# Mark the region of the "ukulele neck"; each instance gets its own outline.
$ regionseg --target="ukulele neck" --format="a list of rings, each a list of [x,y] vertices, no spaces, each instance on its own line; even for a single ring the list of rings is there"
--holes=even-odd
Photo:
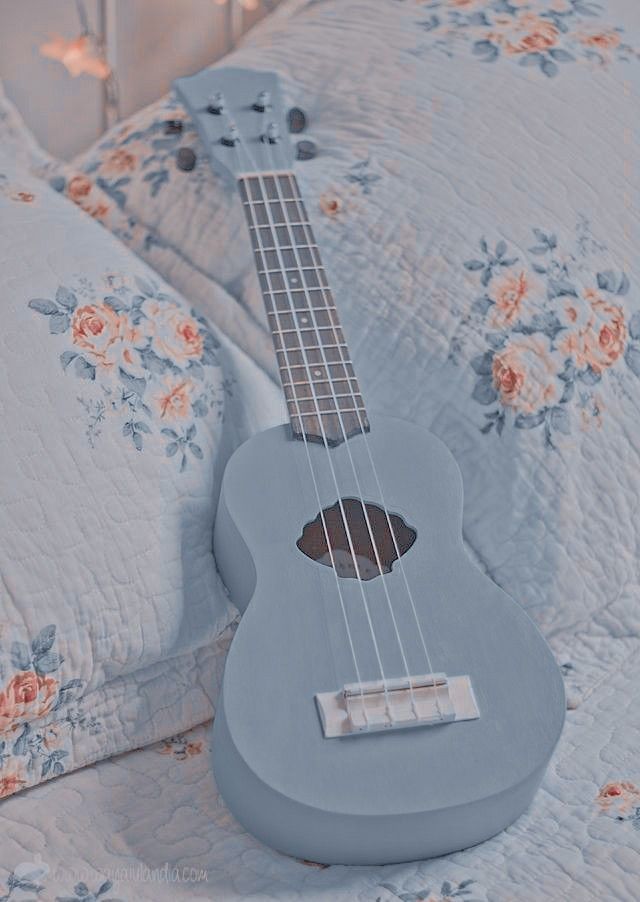
[[[291,171],[269,173],[250,173],[238,177],[238,184],[250,232],[256,266],[278,363],[292,430],[294,437],[335,446],[355,435],[369,430],[368,418],[325,272],[295,176]]]

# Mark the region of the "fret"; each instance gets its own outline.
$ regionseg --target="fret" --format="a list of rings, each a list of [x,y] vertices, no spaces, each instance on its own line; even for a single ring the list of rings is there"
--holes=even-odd
[[[283,271],[288,274],[290,272],[295,273],[304,272],[308,270],[315,272],[319,272],[318,268],[314,266],[302,266],[298,268],[293,268],[295,267],[285,265],[284,270],[279,267],[275,267],[264,270],[258,270],[258,273],[262,275],[267,275],[275,273],[282,273]]]
[[[366,413],[364,406],[359,406],[357,407],[344,408],[328,410],[318,410],[305,412],[295,413],[295,416],[300,417],[332,416],[337,414],[357,412]]]
[[[281,329],[272,328],[272,333],[279,336],[292,334],[297,335],[299,334],[314,333],[327,330],[331,330],[332,332],[341,331],[341,327],[336,324],[332,324],[332,325],[312,327]]]
[[[349,396],[349,404],[345,403],[337,405],[331,401],[331,406],[325,406],[327,402],[321,402],[316,398],[291,398],[286,400],[286,403],[302,413],[312,413],[315,411],[325,414],[354,412],[359,409],[364,408],[363,399],[359,396]],[[306,408],[303,405],[312,405]]]
[[[285,368],[289,372],[297,369],[310,370],[313,377],[321,382],[327,382],[327,374],[331,381],[335,378],[341,378],[341,376],[355,378],[351,361],[328,361],[326,365],[325,363],[315,362],[294,364],[288,363]],[[326,370],[340,365],[344,369],[344,374],[339,374],[327,373]],[[350,367],[352,372],[348,373],[345,367]]]
[[[326,380],[319,380],[316,382],[309,382],[308,380],[292,381],[294,382],[287,381],[283,381],[282,384],[284,388],[293,387],[300,387],[304,386],[311,387],[321,384],[335,384],[335,382],[351,382],[353,381],[357,383],[357,380],[355,376],[344,376],[344,377],[332,379],[330,383]]]
[[[347,346],[332,346],[326,350],[318,348],[275,348],[276,355],[282,355],[282,357],[278,356],[278,363],[282,363],[286,369],[290,364],[292,367],[303,366],[315,367],[325,365],[332,366],[340,364],[351,364],[351,361],[345,357],[341,347]]]
[[[290,351],[304,352],[305,351],[315,351],[330,350],[346,348],[348,349],[348,345],[344,342],[333,343],[328,343],[320,345],[308,345],[286,346],[275,349],[278,352],[287,353]]]
[[[291,294],[296,295],[295,290],[290,291],[284,290],[263,293],[263,298],[268,315],[282,316],[293,312],[301,315],[310,314],[309,325],[313,324],[315,318],[319,317],[324,312],[333,310],[337,320],[337,311],[333,304],[325,305],[322,301],[321,293],[311,299],[314,303],[309,307],[300,306],[300,298],[290,298]]]
[[[288,309],[284,309],[280,311],[271,311],[267,310],[267,315],[272,316],[292,314],[307,314],[311,312],[312,308],[290,308]],[[323,308],[317,308],[318,313],[330,310],[337,310],[335,306],[331,305]]]
[[[311,398],[301,397],[296,398],[299,402],[318,401],[322,401],[329,400],[333,401],[348,398],[354,400],[361,399],[360,393],[349,392],[345,393],[340,393],[321,395],[314,394]],[[293,403],[295,399],[286,399],[287,403]]]
[[[365,408],[336,309],[308,215],[292,172],[249,174],[239,177],[239,188],[253,248],[258,280],[264,301],[293,431],[297,436],[334,445],[357,433],[368,430]]]
[[[305,211],[300,211],[295,201],[277,201],[272,200],[265,202],[244,201],[243,205],[249,209],[258,226],[267,226],[272,219],[274,225],[295,225],[312,227]]]

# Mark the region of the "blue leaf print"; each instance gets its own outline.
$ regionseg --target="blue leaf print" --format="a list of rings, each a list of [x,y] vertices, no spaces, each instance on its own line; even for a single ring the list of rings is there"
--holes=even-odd
[[[75,359],[74,368],[75,374],[80,378],[90,380],[95,380],[96,368],[81,356],[79,356]]]
[[[640,311],[636,311],[632,316],[629,323],[629,333],[632,339],[636,340],[640,339]]]
[[[55,313],[50,316],[49,321],[49,330],[51,334],[62,334],[68,330],[70,323],[70,319],[68,315],[63,313]]]
[[[496,401],[498,396],[490,376],[484,376],[477,381],[472,394],[472,397],[482,405],[487,405]]]
[[[549,413],[550,426],[555,430],[559,431],[566,435],[570,434],[569,415],[567,408],[565,407],[556,406],[551,409]]]
[[[492,351],[488,351],[483,354],[471,360],[471,366],[478,375],[485,376],[490,376],[492,371],[493,353]]]
[[[549,55],[555,60],[559,62],[564,62],[575,61],[575,57],[568,52],[562,49],[553,49],[553,48],[549,50]]]
[[[63,662],[65,660],[59,654],[48,652],[34,659],[34,668],[38,674],[48,674],[57,670]]]
[[[74,311],[77,305],[77,300],[75,294],[67,288],[60,286],[56,293],[56,302],[69,311]]]
[[[13,641],[11,648],[11,660],[14,667],[20,670],[29,670],[31,666],[31,656],[29,648],[26,644],[18,641]]]
[[[77,353],[73,351],[64,351],[60,356],[60,361],[64,370],[78,357]]]
[[[583,383],[591,386],[597,384],[601,379],[600,373],[596,372],[591,366],[587,366],[585,369],[577,373],[577,378]]]
[[[59,308],[52,300],[42,299],[33,299],[29,301],[28,306],[35,311],[47,316],[59,313]]]
[[[121,299],[114,296],[108,296],[104,298],[104,303],[112,309],[116,313],[128,310],[129,308]]]
[[[473,310],[483,315],[494,305],[494,301],[486,295],[484,295],[475,301],[473,306]]]
[[[141,377],[135,377],[126,372],[121,366],[119,369],[119,376],[120,380],[125,386],[129,390],[139,396],[143,395],[146,388],[146,380]]]
[[[496,60],[499,54],[498,47],[487,40],[483,40],[477,41],[473,44],[473,50],[474,54],[482,58],[483,62],[492,62]]]
[[[427,32],[431,31],[435,29],[440,25],[440,21],[437,15],[433,14],[429,19],[417,22],[417,24]]]
[[[628,366],[636,376],[640,377],[640,347],[633,345],[629,345],[626,350],[625,355],[625,360]]]
[[[514,422],[515,427],[521,429],[531,429],[536,427],[543,423],[547,414],[546,407],[535,414],[530,415],[520,414],[517,415]]]
[[[31,649],[34,657],[38,657],[51,649],[55,640],[56,630],[55,625],[51,624],[42,629],[38,635],[31,643]]]

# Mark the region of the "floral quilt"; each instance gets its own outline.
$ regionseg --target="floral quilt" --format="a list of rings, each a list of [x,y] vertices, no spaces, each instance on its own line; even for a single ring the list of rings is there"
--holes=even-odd
[[[562,741],[532,810],[499,838],[443,860],[379,869],[320,868],[286,859],[258,845],[231,820],[210,782],[207,733],[185,734],[177,721],[172,741],[56,780],[2,803],[0,824],[12,838],[0,853],[7,894],[19,899],[19,881],[34,882],[41,898],[202,898],[420,900],[636,899],[637,893],[640,781],[636,765],[640,574],[637,551],[640,489],[640,314],[635,123],[640,77],[640,6],[618,0],[291,0],[268,17],[227,62],[279,72],[288,102],[305,110],[317,154],[295,166],[340,313],[372,425],[378,412],[401,416],[432,430],[450,447],[461,468],[465,488],[464,539],[474,561],[529,612],[547,637],[565,676],[570,714]],[[161,325],[173,318],[171,304],[132,281],[121,294],[103,285],[98,299],[85,298],[71,280],[53,280],[15,300],[31,328],[39,328],[39,351],[74,388],[65,428],[89,429],[89,413],[77,399],[85,385],[112,401],[144,380],[143,407],[108,409],[92,453],[108,440],[110,454],[152,460],[182,492],[199,471],[203,419],[195,410],[214,366],[202,358],[214,322],[262,368],[253,370],[256,389],[242,396],[256,411],[273,387],[273,355],[239,203],[209,172],[205,152],[173,96],[121,123],[69,167],[45,166],[51,185],[152,263],[166,281],[192,300],[207,327],[186,307],[180,337],[151,329],[144,318],[155,303]],[[70,680],[92,680],[58,626],[50,653],[65,658],[59,669],[39,673],[32,648],[29,669],[5,665],[1,687],[14,706],[51,707]],[[202,868],[210,875],[152,887],[122,879],[121,863],[148,869]],[[111,372],[96,364],[111,335],[124,336],[122,355]],[[187,173],[175,164],[184,145],[196,151],[196,167]],[[28,647],[53,620],[47,618],[16,639]],[[79,712],[86,726],[83,743],[92,743],[90,711]],[[188,395],[171,393],[185,376],[194,384]],[[77,304],[66,309],[60,286],[74,293]],[[49,312],[28,304],[35,298],[54,303]],[[64,811],[53,842],[52,811]],[[10,183],[8,197],[33,190]],[[90,710],[104,726],[113,714]],[[64,690],[74,713],[76,687]],[[212,233],[226,253],[212,253]],[[104,311],[79,314],[97,301]],[[174,425],[188,409],[183,432]]]

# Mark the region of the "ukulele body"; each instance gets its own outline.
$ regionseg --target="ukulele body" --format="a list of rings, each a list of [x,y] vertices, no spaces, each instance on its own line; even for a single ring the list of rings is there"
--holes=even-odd
[[[452,455],[436,437],[412,424],[376,416],[366,440],[361,434],[330,450],[317,442],[307,445],[323,509],[339,500],[329,463],[329,454],[343,499],[358,498],[383,507],[364,441],[369,443],[389,513],[400,517],[416,534],[416,540],[390,571],[363,584],[386,678],[402,677],[406,672],[384,589],[388,589],[407,665],[413,676],[429,672],[400,566],[409,583],[434,674],[469,675],[479,710],[478,719],[325,739],[314,698],[317,693],[338,691],[356,679],[333,568],[306,556],[296,543],[320,511],[304,443],[291,438],[290,427],[280,426],[257,435],[236,451],[225,471],[214,536],[216,558],[223,578],[243,616],[229,652],[213,730],[213,766],[217,785],[230,810],[245,828],[268,845],[291,855],[324,863],[376,865],[441,855],[471,846],[503,830],[526,809],[538,787],[563,727],[565,704],[562,675],[545,641],[524,610],[472,564],[462,544],[462,478]],[[380,679],[380,671],[357,579],[339,578],[362,681]],[[349,453],[356,466],[362,495],[356,483]]]

